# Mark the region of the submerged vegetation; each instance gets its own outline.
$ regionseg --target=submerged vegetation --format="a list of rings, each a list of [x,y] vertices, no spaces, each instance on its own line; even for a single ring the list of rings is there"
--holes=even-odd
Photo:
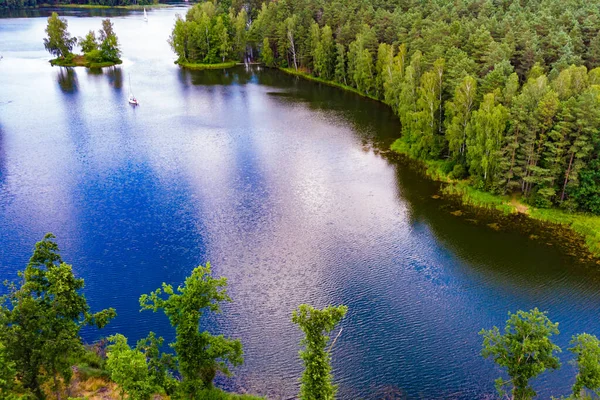
[[[46,30],[47,36],[44,40],[44,45],[47,51],[57,58],[50,61],[52,65],[67,67],[83,66],[88,67],[106,67],[121,64],[119,44],[118,39],[114,31],[112,22],[108,19],[102,20],[102,27],[99,31],[98,39],[94,31],[90,30],[84,38],[73,38],[67,30],[68,24],[64,18],[60,18],[54,11],[48,19],[48,24]],[[76,55],[72,53],[73,48],[78,42],[81,47],[83,55]]]

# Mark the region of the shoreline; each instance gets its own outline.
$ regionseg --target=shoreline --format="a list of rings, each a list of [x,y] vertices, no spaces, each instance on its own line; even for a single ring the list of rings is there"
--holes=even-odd
[[[380,99],[374,97],[363,93],[352,87],[345,85],[332,81],[327,80],[317,77],[310,75],[309,73],[297,70],[290,68],[277,67],[275,68],[286,73],[294,76],[298,76],[311,81],[324,84],[333,87],[356,94],[368,99],[383,103]]]
[[[449,178],[447,174],[442,171],[441,165],[444,161],[436,160],[423,161],[413,158],[399,151],[395,141],[390,147],[391,153],[402,156],[411,161],[420,163],[427,178],[445,184],[441,190],[442,194],[457,198],[464,206],[473,207],[482,210],[499,212],[505,215],[520,214],[531,220],[546,224],[568,228],[570,232],[580,237],[585,244],[586,249],[595,259],[600,259],[600,216],[581,213],[572,213],[556,208],[541,209],[520,202],[516,197],[502,196],[478,190],[470,185],[467,180],[454,180]],[[353,88],[334,82],[315,77],[305,72],[295,70],[288,68],[278,68],[279,70],[288,74],[304,78],[310,81],[321,83],[360,95],[366,98],[388,105],[381,100],[363,93]]]
[[[115,9],[138,10],[142,10],[145,8],[149,9],[154,8],[161,8],[174,7],[170,4],[160,3],[159,4],[139,5],[116,6],[112,6],[89,4],[61,4],[57,5],[43,4],[33,7],[22,7],[17,9],[54,9],[58,8],[87,9]]]
[[[214,64],[193,63],[183,62],[176,62],[174,63],[178,65],[182,68],[190,70],[199,70],[222,69],[226,69],[234,67],[240,64],[238,62],[232,61],[222,63]]]
[[[68,60],[58,58],[50,60],[49,62],[52,66],[72,68],[75,67],[98,68],[103,68],[110,67],[122,64],[122,60],[118,60],[117,62],[100,62],[102,63],[88,61],[84,55],[75,55],[71,61],[66,61]]]

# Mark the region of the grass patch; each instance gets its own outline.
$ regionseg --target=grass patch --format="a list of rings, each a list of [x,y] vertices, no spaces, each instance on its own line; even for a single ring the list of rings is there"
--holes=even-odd
[[[380,99],[370,95],[363,93],[352,87],[348,86],[335,82],[316,77],[312,75],[307,72],[290,68],[280,68],[278,69],[289,74],[297,76],[316,82],[324,84],[330,86],[342,89],[359,95],[379,102]]]
[[[463,204],[480,208],[493,209],[497,210],[506,215],[518,212],[517,207],[512,204],[507,196],[494,195],[494,194],[476,189],[469,185],[467,181],[460,181],[451,183],[443,188],[443,193],[449,195],[459,196]]]
[[[191,63],[187,62],[175,62],[183,68],[194,70],[220,69],[232,68],[238,64],[237,62],[233,61],[221,63],[215,64]]]
[[[139,5],[135,5],[109,6],[105,5],[83,4],[63,4],[55,5],[45,4],[41,4],[38,8],[63,8],[86,9],[119,9],[138,10],[156,8],[160,8],[173,7],[169,4],[161,4]]]
[[[96,62],[92,62],[87,59],[85,55],[74,55],[73,57],[57,58],[49,61],[52,66],[71,67],[78,67],[97,68],[101,68],[114,66],[122,63],[121,59],[116,62],[102,62],[100,63]]]
[[[251,395],[237,394],[226,392],[217,388],[213,388],[211,389],[205,389],[199,393],[199,398],[206,400],[265,400],[265,398]]]

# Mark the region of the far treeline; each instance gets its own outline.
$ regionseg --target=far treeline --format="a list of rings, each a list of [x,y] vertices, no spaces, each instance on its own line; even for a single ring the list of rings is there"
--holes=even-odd
[[[527,203],[540,207],[558,206],[568,211],[600,212],[600,2],[585,0],[493,0],[432,1],[420,0],[287,0],[269,1],[259,5],[257,1],[223,0],[196,5],[176,21],[170,42],[180,62],[213,63],[229,58],[239,61],[245,57],[258,58],[268,66],[286,68],[356,90],[391,106],[402,123],[401,137],[393,146],[394,150],[424,161],[437,160],[441,170],[456,179],[469,179],[474,187],[494,193],[520,195]]]
[[[0,0],[0,9],[14,9],[45,6],[56,7],[67,5],[93,5],[114,7],[119,6],[147,5],[158,4],[159,0],[79,0],[81,1],[73,0]]]
[[[228,393],[212,386],[217,374],[232,375],[231,368],[243,364],[243,350],[241,341],[203,331],[206,313],[219,313],[223,302],[232,301],[226,292],[227,278],[213,278],[210,263],[195,268],[182,285],[175,287],[166,283],[151,293],[142,295],[139,300],[140,311],[164,312],[175,331],[175,340],[166,352],[163,339],[151,332],[132,347],[124,335],[116,334],[90,346],[85,346],[79,332],[85,325],[103,329],[116,315],[116,311],[111,308],[92,313],[82,292],[85,281],[75,276],[71,265],[63,263],[54,235],[48,234],[38,243],[26,268],[18,273],[19,280],[5,283],[8,293],[0,297],[0,398],[8,400],[51,399],[84,399],[102,392],[104,396],[127,398],[133,400],[165,399],[210,400],[261,400],[254,396]],[[482,357],[493,359],[509,379],[499,378],[495,383],[500,397],[519,400],[531,399],[537,395],[530,381],[547,370],[557,370],[561,365],[557,354],[562,350],[552,342],[552,336],[559,334],[558,325],[537,309],[510,314],[503,333],[497,327],[479,332],[483,339]],[[298,397],[302,400],[334,400],[338,388],[333,382],[331,356],[342,329],[331,342],[329,335],[346,315],[348,307],[341,305],[319,309],[303,304],[293,311],[291,319],[304,333],[299,354],[305,366]],[[570,399],[587,399],[600,394],[600,340],[595,336],[586,333],[573,336],[569,350],[575,355],[573,362],[577,370]]]

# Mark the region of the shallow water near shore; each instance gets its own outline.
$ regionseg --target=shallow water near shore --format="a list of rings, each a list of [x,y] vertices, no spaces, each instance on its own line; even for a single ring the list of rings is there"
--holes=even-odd
[[[333,88],[257,66],[205,71],[180,71],[166,42],[176,13],[185,14],[184,7],[148,11],[149,23],[144,23],[141,10],[64,10],[72,35],[80,36],[99,27],[102,16],[111,16],[123,48],[123,66],[101,70],[52,68],[42,43],[48,10],[37,10],[0,19],[0,147],[0,280],[9,279],[25,266],[34,244],[48,231],[56,234],[64,258],[86,282],[85,294],[93,309],[114,306],[120,316],[101,332],[86,330],[83,337],[89,341],[120,331],[133,343],[151,330],[171,341],[173,333],[164,315],[139,312],[138,298],[167,282],[178,286],[196,265],[210,261],[215,274],[227,276],[232,303],[202,323],[204,328],[242,339],[246,363],[234,371],[235,377],[218,379],[219,386],[288,400],[296,395],[302,367],[297,355],[300,332],[290,321],[291,312],[299,303],[349,305],[349,312],[334,351],[333,364],[340,399],[419,398],[481,399],[493,393],[498,370],[480,356],[479,329],[504,324],[508,311],[538,307],[560,324],[563,367],[534,382],[541,399],[567,394],[575,376],[566,348],[572,334],[584,332],[600,335],[600,272],[595,264],[582,262],[572,250],[546,240],[549,231],[537,226],[525,231],[516,225],[473,215],[438,195],[440,186],[384,153],[400,132],[399,122],[385,105]],[[129,82],[141,105],[135,109],[127,103]]]

